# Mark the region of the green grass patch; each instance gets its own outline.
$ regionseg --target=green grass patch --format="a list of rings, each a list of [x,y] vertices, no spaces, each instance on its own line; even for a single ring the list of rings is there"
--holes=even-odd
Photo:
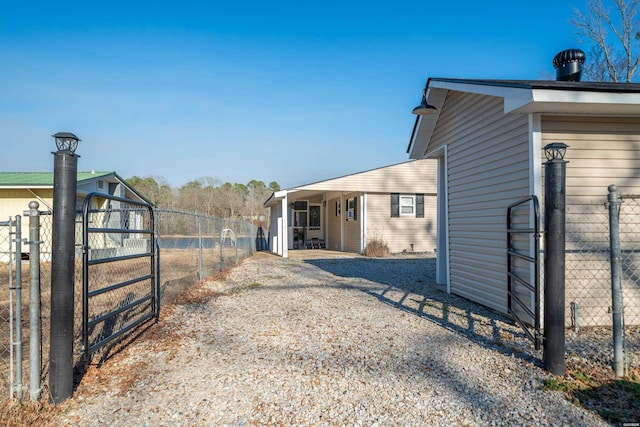
[[[542,390],[560,391],[566,393],[571,392],[572,386],[570,382],[563,379],[564,378],[552,377],[554,378],[544,379],[540,388]]]
[[[263,286],[263,284],[258,282],[252,282],[247,285],[248,288],[258,288]]]
[[[612,423],[631,423],[640,421],[640,369],[622,378],[615,378],[612,373],[605,375],[600,373],[592,375],[581,370],[570,371],[565,377],[555,377],[543,380],[540,389],[558,391],[564,393],[570,401],[596,413],[605,420]]]

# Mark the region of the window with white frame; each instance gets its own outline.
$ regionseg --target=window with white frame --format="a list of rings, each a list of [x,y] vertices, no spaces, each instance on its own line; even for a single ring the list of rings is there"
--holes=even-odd
[[[418,194],[412,195],[408,194],[390,193],[390,217],[395,218],[402,216],[408,217],[415,216],[415,218],[425,218],[425,194]]]
[[[400,216],[415,216],[415,195],[400,195],[399,200],[399,210]]]
[[[354,219],[355,207],[355,198],[352,198],[347,200],[347,220],[352,220]]]

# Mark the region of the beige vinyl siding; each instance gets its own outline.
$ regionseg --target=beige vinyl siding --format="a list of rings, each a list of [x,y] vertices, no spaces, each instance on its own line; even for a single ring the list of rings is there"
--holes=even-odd
[[[362,210],[360,194],[355,192],[346,194],[344,195],[342,208],[344,221],[344,231],[345,245],[344,250],[347,252],[361,253],[361,232]],[[347,221],[346,218],[347,204],[347,200],[355,197],[357,198],[357,204],[356,208],[357,212],[356,219]]]
[[[351,175],[302,186],[297,188],[301,190],[315,190],[348,192],[352,191],[365,192],[395,192],[418,193],[436,193],[436,175],[437,162],[433,159],[421,159],[384,167]]]
[[[502,312],[507,312],[506,211],[509,204],[529,195],[528,117],[520,115],[504,116],[502,99],[488,96],[450,92],[440,115],[438,125],[433,135],[429,150],[447,145],[450,279],[452,292]]]
[[[366,240],[381,239],[386,243],[392,253],[399,253],[404,251],[411,252],[411,243],[415,252],[433,252],[436,247],[437,207],[437,199],[435,194],[424,194],[424,218],[418,218],[410,216],[391,217],[390,198],[390,193],[368,193],[367,198],[366,214],[367,218],[367,233]]]
[[[326,234],[327,232],[326,248],[333,250],[341,250],[341,216],[336,216],[336,203],[340,202],[341,198],[335,198],[328,201],[327,210],[328,219],[327,223],[327,227]]]
[[[23,215],[24,211],[29,209],[28,206],[29,202],[34,200],[38,201],[40,210],[46,211],[50,209],[32,193],[25,189],[0,189],[0,221],[7,221],[9,216],[14,217],[17,215]],[[43,199],[49,206],[53,206],[53,189],[49,188],[50,189],[37,189],[31,190],[38,196]]]
[[[575,300],[579,305],[579,322],[580,326],[610,325],[611,288],[610,279],[608,211],[605,205],[609,184],[616,184],[622,194],[640,194],[640,121],[636,118],[582,118],[551,116],[542,118],[542,146],[552,142],[564,142],[569,146],[565,158],[568,162],[566,195],[567,203],[566,226],[567,230],[566,253],[566,301],[567,326],[571,325],[570,304]],[[637,224],[636,232],[640,230],[640,211],[638,203],[628,199],[621,206],[621,249],[637,249],[638,243],[636,236],[625,232],[631,224]],[[625,301],[637,301],[640,297],[640,290],[633,271],[623,271],[622,284]],[[625,304],[625,321],[640,324],[640,308],[635,304]]]
[[[53,189],[32,189],[33,193],[26,189],[0,189],[0,221],[8,221],[10,216],[13,221],[18,214],[22,217],[22,229],[23,237],[28,236],[29,218],[23,212],[29,209],[29,202],[34,201],[39,202],[39,211],[48,211],[49,207],[44,202],[50,206],[53,206]],[[51,240],[51,216],[46,216],[41,219],[41,235],[46,243]],[[9,241],[0,241],[0,261],[6,261],[6,256],[2,255],[9,251]],[[40,249],[44,260],[50,260],[50,245],[44,243]],[[21,248],[22,253],[29,253],[29,245],[23,244]],[[33,194],[34,192],[38,197]]]

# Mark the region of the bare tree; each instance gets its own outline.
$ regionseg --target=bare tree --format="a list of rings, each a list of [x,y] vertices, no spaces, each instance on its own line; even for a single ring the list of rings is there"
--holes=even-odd
[[[280,188],[278,183],[274,181],[267,187],[263,181],[252,180],[247,184],[225,182],[223,185],[219,178],[205,177],[190,181],[177,189],[172,188],[163,177],[143,177],[134,176],[125,181],[152,203],[160,208],[177,209],[205,214],[222,218],[236,218],[240,217],[250,221],[255,221],[262,215],[268,218],[268,211],[262,206],[270,193]]]
[[[268,211],[264,208],[263,204],[267,199],[271,193],[271,190],[267,187],[263,181],[255,180],[251,180],[247,185],[248,192],[245,204],[245,210],[250,220],[257,220],[261,215],[268,216]]]
[[[239,185],[245,187],[241,184],[232,184],[227,182],[219,187],[222,205],[221,206],[225,209],[225,213],[224,217],[230,218],[234,218],[241,215],[241,211],[244,201],[244,195]]]
[[[586,11],[575,10],[576,18],[572,20],[572,24],[577,28],[579,35],[586,38],[591,43],[591,47],[588,59],[589,63],[585,65],[585,75],[588,80],[622,82],[631,82],[637,69],[640,58],[638,52],[640,48],[640,24],[637,18],[637,13],[640,6],[640,0],[589,0]]]

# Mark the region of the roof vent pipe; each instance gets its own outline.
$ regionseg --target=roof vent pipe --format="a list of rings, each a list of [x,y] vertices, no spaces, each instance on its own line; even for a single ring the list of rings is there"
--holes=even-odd
[[[580,81],[581,73],[583,68],[583,64],[585,60],[585,53],[579,49],[568,49],[557,53],[553,60],[553,64],[556,71],[556,81],[571,81],[576,82]]]

